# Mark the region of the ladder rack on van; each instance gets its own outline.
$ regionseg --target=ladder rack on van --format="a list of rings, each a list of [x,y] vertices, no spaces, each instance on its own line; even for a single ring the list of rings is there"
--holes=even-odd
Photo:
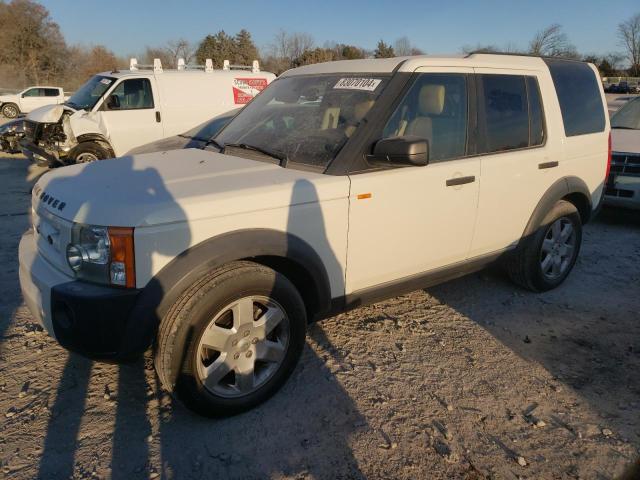
[[[152,70],[157,73],[163,73],[163,67],[160,59],[154,59],[153,64],[139,64],[136,58],[130,58],[130,71],[147,70]],[[214,71],[212,59],[206,59],[205,65],[186,64],[184,58],[178,58],[177,70],[187,70],[200,69],[206,72],[212,72]],[[224,60],[223,65],[223,70],[228,71],[233,69],[236,70],[251,70],[252,73],[260,73],[259,61],[254,60],[251,65],[235,65],[230,64],[229,60]]]

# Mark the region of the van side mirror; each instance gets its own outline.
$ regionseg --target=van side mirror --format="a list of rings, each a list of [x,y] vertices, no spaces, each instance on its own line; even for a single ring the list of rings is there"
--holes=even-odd
[[[378,141],[375,145],[373,150],[373,154],[366,156],[369,161],[375,163],[389,165],[424,166],[428,164],[429,158],[429,147],[428,142],[425,138],[407,135],[403,136],[384,138]]]
[[[116,110],[120,108],[120,101],[118,95],[113,94],[108,97],[107,104],[107,108],[110,110]]]

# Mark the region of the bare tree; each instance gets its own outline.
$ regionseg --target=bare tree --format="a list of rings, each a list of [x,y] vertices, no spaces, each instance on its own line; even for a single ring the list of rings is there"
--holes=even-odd
[[[176,66],[179,58],[183,58],[188,65],[194,58],[195,51],[190,42],[183,38],[181,38],[176,40],[172,40],[168,42],[165,48],[170,55],[173,59],[173,65]]]
[[[626,49],[626,55],[631,64],[630,73],[633,75],[640,74],[640,12],[626,21],[619,24],[618,29],[618,35],[620,42]]]
[[[562,26],[558,24],[553,24],[536,33],[529,46],[529,53],[536,55],[547,56],[565,56],[574,57],[576,54],[576,49],[569,41],[567,36],[562,30]]]
[[[294,33],[290,34],[281,28],[274,36],[273,42],[270,46],[268,55],[263,60],[263,64],[277,73],[279,73],[294,66],[303,55],[314,48],[314,41],[312,37],[305,33]]]

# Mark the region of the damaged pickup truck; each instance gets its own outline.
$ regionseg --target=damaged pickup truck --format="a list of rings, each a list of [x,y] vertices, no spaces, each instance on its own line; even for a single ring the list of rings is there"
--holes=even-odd
[[[45,106],[32,111],[24,122],[24,137],[20,143],[24,154],[40,165],[51,167],[90,162],[124,155],[133,148],[184,132],[218,115],[243,106],[263,89],[276,77],[272,73],[261,72],[257,61],[249,67],[225,65],[222,70],[214,70],[210,59],[204,68],[190,68],[181,62],[176,70],[163,70],[159,60],[155,60],[153,66],[141,66],[133,58],[129,70],[106,72],[95,75],[63,104]]]

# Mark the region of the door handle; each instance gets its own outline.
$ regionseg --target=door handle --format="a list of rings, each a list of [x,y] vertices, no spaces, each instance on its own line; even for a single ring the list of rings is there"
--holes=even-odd
[[[538,167],[539,169],[543,169],[554,168],[559,166],[559,162],[557,161],[552,161],[548,162],[544,162],[539,164]]]
[[[161,122],[161,115],[159,111],[157,111],[155,112],[156,122],[159,123]]]
[[[464,177],[459,177],[453,178],[446,180],[446,186],[454,186],[466,184],[475,182],[475,176],[466,176]]]

